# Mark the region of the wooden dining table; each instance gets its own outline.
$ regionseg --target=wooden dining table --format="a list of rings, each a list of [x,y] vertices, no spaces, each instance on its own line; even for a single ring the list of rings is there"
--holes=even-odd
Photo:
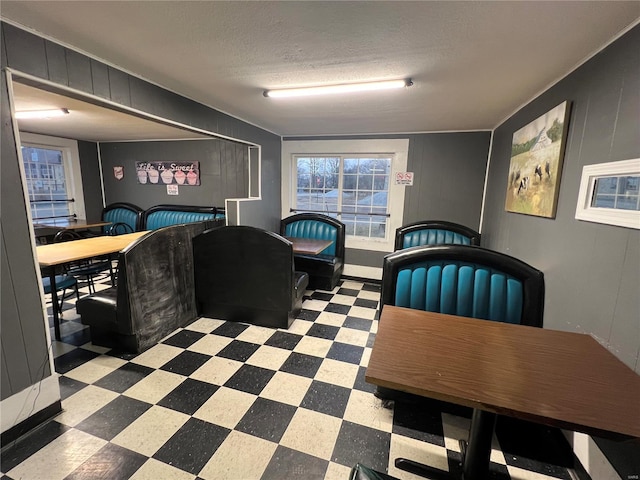
[[[312,255],[316,255],[320,253],[332,244],[334,242],[331,240],[326,240],[306,238],[296,237],[284,237],[288,240],[293,244],[293,249],[294,253],[308,254]]]
[[[149,231],[143,231],[114,236],[101,236],[40,246],[36,247],[38,262],[43,274],[49,276],[51,289],[55,338],[60,341],[60,324],[59,317],[56,307],[58,300],[55,279],[56,272],[63,265],[75,261],[98,257],[118,252],[126,247]]]
[[[468,442],[461,443],[463,455],[462,475],[465,480],[488,478],[492,437],[497,414],[504,415],[566,429],[604,436],[640,437],[640,377],[590,335],[474,319],[385,305],[380,316],[379,325],[365,377],[366,381],[380,386],[474,408]],[[454,475],[407,459],[396,459],[395,467],[430,478],[459,478]]]
[[[41,239],[48,239],[48,242],[58,232],[62,230],[88,230],[111,225],[112,222],[104,221],[90,221],[83,219],[66,219],[36,220],[33,226],[35,237]]]

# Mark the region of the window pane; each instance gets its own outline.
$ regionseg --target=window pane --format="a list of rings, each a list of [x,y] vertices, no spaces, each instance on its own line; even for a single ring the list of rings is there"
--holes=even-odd
[[[67,190],[63,159],[63,154],[61,150],[36,147],[22,146],[22,150],[27,188],[31,202],[31,212],[34,219],[49,217],[65,217],[70,215],[69,204],[65,201],[71,197]]]
[[[317,156],[300,156],[294,158],[297,172],[297,182],[296,209],[300,211],[341,212],[341,214],[330,214],[342,220],[346,227],[346,235],[353,236],[384,238],[386,234],[387,222],[388,200],[391,166],[391,157],[380,158],[373,156],[337,156],[333,157]]]
[[[604,177],[596,179],[591,206],[597,208],[608,208],[622,210],[632,210],[636,211],[640,210],[640,198],[639,194],[640,176],[621,176],[619,177]]]

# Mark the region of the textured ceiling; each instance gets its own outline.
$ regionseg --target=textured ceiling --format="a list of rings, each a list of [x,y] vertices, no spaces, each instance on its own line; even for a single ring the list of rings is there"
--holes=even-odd
[[[381,1],[337,2],[306,1],[214,2],[210,1],[52,2],[2,0],[0,15],[12,23],[20,24],[185,96],[282,135],[352,134],[492,129],[528,101],[639,20],[640,2],[593,1],[545,2],[534,1],[498,2]],[[273,99],[262,96],[263,89],[390,79],[413,78],[414,86],[402,90],[304,99]]]

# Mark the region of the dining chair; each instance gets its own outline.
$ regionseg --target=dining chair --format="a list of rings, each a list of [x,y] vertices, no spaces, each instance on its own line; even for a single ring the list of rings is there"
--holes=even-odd
[[[73,288],[77,299],[79,299],[78,283],[76,277],[64,274],[62,275],[56,275],[55,278],[56,292],[63,292],[59,297],[59,301],[56,305],[52,305],[52,308],[56,308],[60,316],[62,315],[62,309],[67,289]],[[52,293],[50,278],[46,276],[42,278],[43,289],[45,294],[48,295]]]
[[[95,293],[95,288],[94,277],[106,275],[108,270],[112,285],[115,285],[115,277],[112,262],[110,256],[93,259],[83,260],[70,263],[66,265],[66,274],[77,278],[86,279],[87,285],[90,293]],[[58,243],[70,241],[79,240],[83,238],[80,234],[72,230],[65,229],[58,232],[54,237],[54,243]]]
[[[445,244],[480,245],[480,233],[470,228],[460,224],[446,221],[436,220],[423,220],[402,226],[396,229],[394,251],[417,246]]]
[[[543,272],[517,258],[479,246],[459,245],[437,245],[410,248],[394,252],[385,256],[383,264],[381,295],[381,311],[386,304],[465,317],[537,327],[542,327],[543,319],[545,284]],[[375,395],[381,398],[394,398],[389,389],[378,387]]]

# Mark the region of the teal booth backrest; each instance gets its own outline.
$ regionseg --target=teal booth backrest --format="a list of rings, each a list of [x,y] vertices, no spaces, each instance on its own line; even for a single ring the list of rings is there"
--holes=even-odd
[[[462,225],[450,222],[442,221],[430,221],[417,222],[400,227],[396,231],[395,250],[424,245],[452,244],[467,245],[480,245],[480,234],[474,230]]]
[[[324,240],[332,240],[332,244],[319,254],[326,255],[334,256],[344,259],[344,243],[345,237],[344,224],[333,218],[322,214],[303,213],[291,216],[281,221],[281,235],[287,237],[306,238]]]
[[[142,225],[142,229],[149,230],[154,230],[168,226],[198,222],[209,221],[224,219],[224,215],[223,210],[221,218],[216,207],[178,205],[157,205],[146,210],[143,215]]]
[[[384,259],[382,290],[382,303],[410,308],[481,319],[541,327],[544,304],[544,278],[541,272],[513,257],[479,247],[459,245],[443,245],[408,248],[388,255]]]
[[[122,202],[108,205],[103,209],[102,216],[102,220],[112,223],[103,228],[104,232],[107,233],[112,225],[123,223],[127,225],[131,228],[131,231],[138,231],[140,228],[140,224],[143,211],[140,207],[132,204]]]

